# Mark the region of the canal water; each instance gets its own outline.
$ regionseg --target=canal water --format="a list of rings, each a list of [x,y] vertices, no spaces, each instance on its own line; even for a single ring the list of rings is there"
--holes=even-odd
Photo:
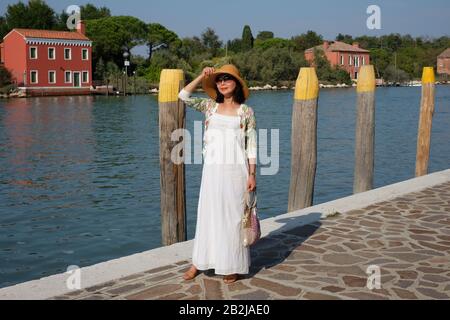
[[[130,97],[49,97],[26,99],[0,100],[0,288],[58,273],[65,272],[69,265],[86,266],[144,251],[161,246],[158,106],[156,96]],[[352,194],[354,154],[355,111],[356,97],[354,89],[327,89],[321,91],[319,103],[318,134],[318,159],[314,203],[318,204]],[[414,177],[417,133],[421,87],[405,88],[381,88],[377,90],[376,123],[375,186],[379,187]],[[259,213],[264,218],[286,213],[290,174],[290,149],[293,91],[255,92],[247,103],[255,109],[259,129],[279,129],[279,169],[275,175],[268,176],[258,175]],[[430,173],[450,168],[450,86],[438,86],[431,147]],[[195,230],[196,213],[202,164],[186,165],[188,236],[192,240]],[[187,113],[187,128],[194,133],[194,121],[202,121],[203,115],[188,108]],[[269,145],[269,156],[273,146]]]

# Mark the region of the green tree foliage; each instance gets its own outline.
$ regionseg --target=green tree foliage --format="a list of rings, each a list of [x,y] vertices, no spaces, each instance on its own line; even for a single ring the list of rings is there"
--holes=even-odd
[[[6,20],[3,16],[0,16],[0,39],[4,39],[3,38],[10,30],[7,25]]]
[[[322,36],[317,34],[316,32],[310,30],[303,34],[294,37],[291,39],[295,44],[296,49],[299,51],[303,52],[307,49],[314,47],[323,43],[323,38]]]
[[[166,28],[160,24],[156,23],[151,23],[147,25],[147,34],[146,39],[149,50],[149,62],[151,59],[153,54],[153,50],[156,46],[163,45],[167,45],[168,47],[176,41],[180,41],[176,33]]]
[[[299,69],[307,65],[307,64],[302,53],[297,52],[291,48],[285,47],[274,48],[265,49],[259,48],[255,48],[247,52],[242,52],[232,57],[232,62],[236,64],[245,78],[253,83],[258,84],[268,83],[277,84],[283,81],[293,81],[297,78]]]
[[[100,57],[96,65],[95,69],[95,73],[94,75],[96,80],[101,80],[105,79],[106,75],[106,67],[104,62],[102,58]]]
[[[410,75],[406,72],[405,71],[398,68],[394,68],[396,67],[392,65],[389,65],[386,69],[384,73],[384,80],[388,81],[389,82],[399,83],[407,81],[411,79]]]
[[[29,0],[28,5],[20,1],[16,4],[8,5],[6,11],[5,16],[8,32],[14,28],[50,29],[53,29],[57,24],[57,19],[54,11],[42,0]]]
[[[232,52],[237,53],[242,51],[242,39],[236,38],[237,39],[229,40],[227,43],[228,50]]]
[[[262,31],[260,32],[259,32],[256,39],[263,41],[274,38],[274,33],[270,31]]]
[[[111,13],[109,8],[105,7],[96,7],[95,5],[88,3],[88,4],[81,6],[80,5],[81,13],[81,19],[85,21],[88,20],[92,20],[104,18],[111,17]]]
[[[336,41],[338,41],[343,42],[348,44],[352,44],[353,42],[354,41],[352,36],[347,34],[346,35],[339,33],[337,37],[336,36]]]
[[[92,20],[88,20],[86,23],[87,36],[93,41],[93,61],[95,66],[101,56],[104,61],[112,61],[119,65],[123,65],[123,55],[124,51],[129,51],[136,46],[145,43],[146,37],[146,24],[137,18],[129,16],[115,16],[111,17]]]
[[[222,45],[222,42],[220,41],[218,36],[212,28],[208,28],[201,34],[202,43],[211,53],[214,57],[215,56],[217,55]]]
[[[67,26],[67,22],[69,18],[69,15],[64,11],[62,11],[61,14],[57,15],[56,16],[56,24],[54,28],[56,30],[64,31],[68,31]]]
[[[211,58],[211,55],[206,53],[207,49],[202,42],[200,38],[196,37],[191,37],[193,38],[186,38],[182,39],[182,45],[179,49],[178,52],[179,56],[187,61],[191,61],[195,56],[204,55],[206,54],[209,57],[205,58],[207,59]]]
[[[241,50],[243,51],[247,51],[252,49],[253,47],[254,39],[250,26],[246,25],[243,30],[242,37]]]
[[[4,87],[10,84],[11,84],[12,77],[10,72],[5,68],[2,66],[0,66],[0,88]]]
[[[328,60],[325,56],[323,50],[319,49],[314,49],[314,65],[316,69],[317,75],[320,80],[329,82],[334,83],[344,83],[350,85],[351,81],[350,75],[344,70],[339,68],[338,66],[334,67],[331,66]]]
[[[294,49],[295,47],[295,43],[291,40],[284,39],[280,38],[270,38],[272,39],[262,40],[257,39],[255,42],[255,48],[259,48],[263,50],[267,50],[271,48],[290,48]]]
[[[123,66],[123,51],[130,51],[133,47],[146,44],[149,48],[149,59],[131,57],[132,69],[140,76],[144,76],[150,81],[155,83],[159,81],[159,72],[164,68],[182,68],[186,73],[188,80],[197,75],[204,66],[210,65],[214,66],[223,64],[227,61],[234,61],[243,71],[250,81],[275,83],[284,80],[295,80],[299,67],[307,65],[304,58],[304,50],[323,44],[323,37],[312,30],[289,39],[275,38],[272,31],[261,31],[254,40],[250,26],[244,26],[241,38],[234,39],[227,42],[227,58],[221,41],[213,29],[208,28],[198,37],[179,39],[176,33],[157,23],[145,23],[136,18],[127,16],[112,16],[108,7],[98,7],[89,3],[81,6],[82,19],[86,21],[87,36],[93,41],[93,58],[94,74],[97,79],[111,77],[114,72],[107,70],[120,70]],[[354,37],[350,35],[339,33],[335,40],[351,44],[357,41],[361,47],[370,51],[371,62],[375,67],[377,78],[398,79],[420,78],[424,66],[436,66],[436,57],[450,46],[450,36],[443,36],[438,38],[424,37],[412,37],[411,35],[389,34],[378,37],[372,36],[364,36]],[[43,0],[31,0],[27,2],[21,1],[7,6],[4,15],[0,17],[0,37],[4,37],[12,28],[27,28],[67,30],[66,24],[68,17],[67,13],[56,14]],[[316,60],[319,78],[324,81],[349,82],[350,78],[344,70],[332,67],[324,56],[319,54]],[[167,44],[159,50],[155,52],[154,48],[162,44]]]

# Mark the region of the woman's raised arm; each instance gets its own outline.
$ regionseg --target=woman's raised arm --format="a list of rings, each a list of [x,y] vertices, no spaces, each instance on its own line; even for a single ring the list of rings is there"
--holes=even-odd
[[[197,87],[202,81],[204,77],[207,77],[214,73],[215,69],[210,67],[206,67],[199,76],[181,90],[178,97],[186,103],[186,105],[198,111],[203,112],[207,109],[207,104],[210,99],[204,98],[192,98],[190,97]]]

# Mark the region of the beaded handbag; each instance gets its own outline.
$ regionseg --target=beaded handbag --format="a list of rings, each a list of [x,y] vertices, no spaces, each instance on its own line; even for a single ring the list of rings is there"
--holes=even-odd
[[[261,232],[260,223],[257,212],[257,199],[256,192],[252,192],[246,191],[244,195],[245,204],[245,208],[244,213],[242,220],[242,224],[243,246],[248,247],[253,245],[261,238]]]

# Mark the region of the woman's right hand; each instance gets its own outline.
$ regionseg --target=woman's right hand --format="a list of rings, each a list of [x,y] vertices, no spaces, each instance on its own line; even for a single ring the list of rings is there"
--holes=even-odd
[[[204,78],[209,77],[211,75],[215,72],[215,69],[212,67],[205,67],[202,72],[203,79]]]

